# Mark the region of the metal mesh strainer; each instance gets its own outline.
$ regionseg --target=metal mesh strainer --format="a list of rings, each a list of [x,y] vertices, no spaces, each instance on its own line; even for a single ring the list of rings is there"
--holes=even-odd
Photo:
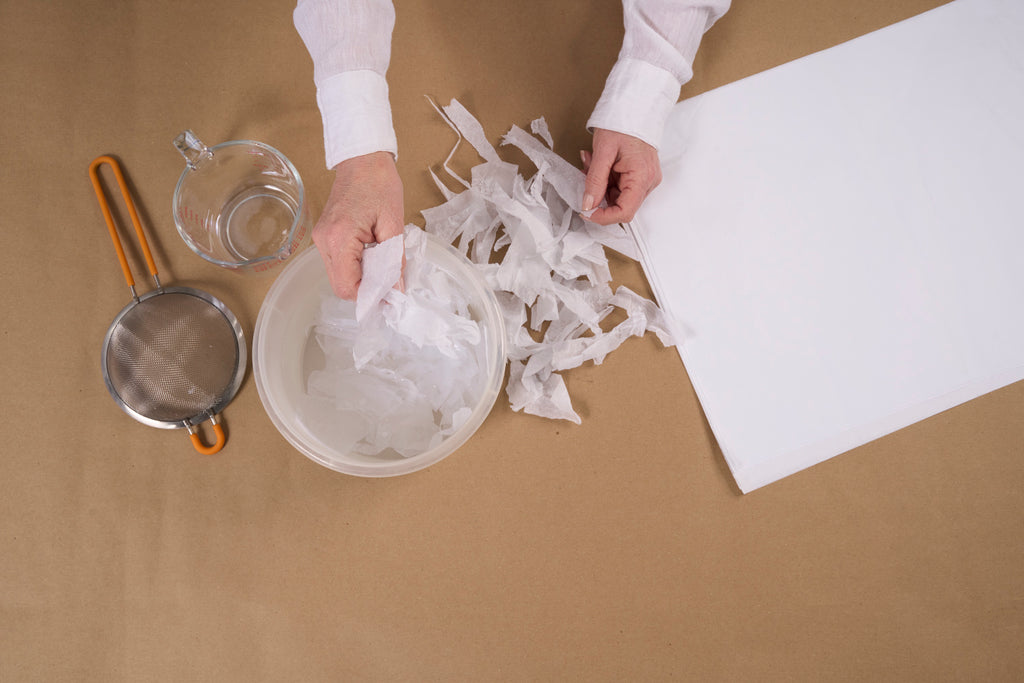
[[[115,159],[102,155],[91,163],[90,176],[133,299],[113,321],[104,340],[101,359],[104,378],[109,391],[120,407],[137,420],[149,425],[164,428],[187,428],[196,449],[205,454],[216,453],[227,441],[217,415],[235,395],[244,376],[246,360],[245,338],[238,321],[222,302],[206,292],[186,287],[163,287],[121,170]],[[98,173],[99,165],[111,165],[157,289],[140,296],[136,292],[134,282]],[[216,440],[212,446],[204,445],[198,434],[198,424],[211,419]]]

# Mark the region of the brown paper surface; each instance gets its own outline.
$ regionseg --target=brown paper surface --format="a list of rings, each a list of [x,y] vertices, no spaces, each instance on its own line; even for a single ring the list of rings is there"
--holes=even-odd
[[[650,337],[631,340],[599,367],[585,366],[565,375],[583,426],[515,414],[503,398],[472,441],[441,463],[413,475],[372,481],[337,474],[303,457],[278,434],[260,404],[251,371],[225,414],[230,442],[216,457],[197,455],[182,432],[146,428],[118,410],[104,387],[98,358],[103,335],[128,296],[87,177],[89,160],[104,152],[119,156],[133,185],[165,282],[208,289],[236,312],[249,339],[270,278],[247,279],[205,263],[189,252],[174,230],[169,201],[183,165],[170,140],[186,127],[210,143],[247,137],[267,142],[291,157],[320,208],[329,190],[310,60],[291,23],[291,1],[182,2],[2,2],[3,237],[2,436],[0,519],[0,680],[1008,680],[1024,678],[1024,384],[1015,384],[743,497],[734,486],[676,353]],[[589,139],[583,127],[621,42],[621,10],[616,2],[478,2],[411,0],[399,3],[389,78],[409,222],[441,199],[425,170],[442,162],[455,140],[422,96],[459,99],[479,117],[493,143],[511,126],[546,116],[560,152],[574,161]],[[707,35],[684,97],[721,85],[924,11],[940,0],[736,0],[730,13]],[[617,281],[649,294],[638,265],[620,260],[613,265]],[[460,153],[454,164],[465,171],[478,160]]]

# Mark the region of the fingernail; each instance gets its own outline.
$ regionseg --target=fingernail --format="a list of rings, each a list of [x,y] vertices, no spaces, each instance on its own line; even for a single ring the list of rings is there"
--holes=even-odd
[[[580,150],[580,156],[581,160],[585,165],[586,163],[586,154],[584,150]]]
[[[587,211],[591,210],[594,206],[594,198],[586,193],[583,199],[582,210]]]

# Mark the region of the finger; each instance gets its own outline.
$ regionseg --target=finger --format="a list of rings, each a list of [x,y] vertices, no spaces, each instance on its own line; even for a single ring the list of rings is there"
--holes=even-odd
[[[399,220],[394,216],[389,215],[379,217],[376,225],[373,231],[377,242],[379,243],[404,234],[404,226],[401,220]],[[404,274],[406,263],[405,254],[403,250],[402,257],[401,274],[395,287],[401,292],[405,292]]]
[[[631,186],[624,188],[620,188],[620,192],[614,204],[597,210],[590,217],[591,221],[604,225],[628,222],[633,219],[646,194],[636,187]]]
[[[331,251],[331,255],[327,267],[328,278],[335,295],[343,299],[355,301],[362,275],[362,259],[364,248],[363,243],[358,240],[348,239],[336,245]]]
[[[637,186],[630,186],[625,188],[620,188],[621,192],[617,198],[615,204],[624,212],[624,216],[623,220],[628,221],[633,219],[647,195],[646,191]]]
[[[608,206],[597,209],[588,216],[584,217],[588,220],[599,225],[610,225],[622,222],[620,209],[616,206]]]
[[[581,150],[580,153],[582,164],[582,169],[585,174],[589,171],[592,156],[590,152],[585,150]]]
[[[404,233],[404,227],[402,221],[395,216],[387,215],[382,215],[378,217],[377,222],[373,229],[373,233],[375,240],[379,243]]]
[[[605,195],[612,166],[616,158],[616,151],[609,147],[598,147],[592,154],[586,178],[582,210],[587,212],[597,206]]]
[[[620,196],[621,192],[616,184],[613,181],[609,186],[606,196],[609,205],[614,205],[618,203],[618,197]]]
[[[326,215],[314,226],[312,238],[321,255],[332,291],[340,298],[353,300],[361,277],[361,248],[364,240],[353,224],[344,220],[332,220]],[[348,246],[352,243],[358,243],[360,251]],[[365,236],[369,240],[369,230]]]

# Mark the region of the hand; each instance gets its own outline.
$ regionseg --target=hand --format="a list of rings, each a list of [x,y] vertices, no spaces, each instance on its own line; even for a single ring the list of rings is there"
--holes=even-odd
[[[593,153],[582,151],[583,169],[587,174],[583,210],[587,211],[599,205],[602,199],[607,200],[607,207],[597,209],[587,219],[603,225],[630,221],[646,197],[662,180],[657,150],[652,146],[635,137],[604,129],[596,128],[593,137]]]
[[[403,188],[392,154],[385,152],[377,152],[343,161],[335,167],[335,178],[325,209],[313,229],[312,238],[324,260],[332,290],[340,298],[354,300],[362,277],[362,262],[364,245],[383,241],[403,233],[404,212],[403,199]]]

